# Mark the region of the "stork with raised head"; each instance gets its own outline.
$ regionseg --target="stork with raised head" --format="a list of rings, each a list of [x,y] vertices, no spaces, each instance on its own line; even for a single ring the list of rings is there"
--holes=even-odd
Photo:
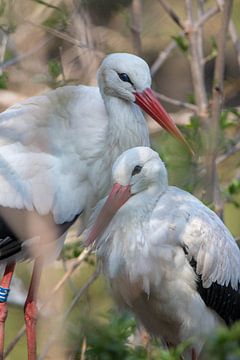
[[[37,311],[35,303],[43,259],[60,250],[64,240],[66,230],[81,213],[86,221],[92,206],[108,192],[111,181],[111,166],[121,152],[131,147],[140,145],[149,146],[149,139],[147,125],[139,106],[152,116],[155,120],[174,136],[185,142],[181,134],[167,113],[157,101],[150,88],[151,80],[149,68],[145,61],[134,55],[121,53],[108,55],[103,61],[98,72],[98,87],[78,86],[68,86],[51,91],[43,95],[31,98],[8,109],[0,115],[0,263],[7,265],[0,289],[0,355],[3,351],[4,325],[7,313],[6,301],[16,261],[31,257],[37,257],[30,288],[25,307],[25,315],[28,343],[29,359],[36,359],[36,339],[35,330]],[[51,247],[54,238],[59,238],[57,249]]]
[[[113,187],[108,197],[100,201],[90,219],[89,226],[85,231],[86,245],[93,245],[102,263],[104,272],[109,280],[113,296],[118,304],[134,313],[150,334],[164,338],[166,342],[176,346],[182,341],[193,337],[192,348],[185,353],[186,359],[196,359],[200,353],[205,340],[219,325],[225,323],[229,325],[240,318],[240,252],[234,239],[219,217],[192,195],[176,187],[169,186],[166,168],[156,152],[146,147],[137,147],[125,151],[116,161],[113,167]]]

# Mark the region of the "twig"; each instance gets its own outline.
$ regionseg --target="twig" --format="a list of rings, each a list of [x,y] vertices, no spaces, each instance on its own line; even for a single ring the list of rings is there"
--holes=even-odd
[[[33,23],[30,20],[26,21],[26,22],[33,26],[38,27],[44,30],[54,36],[62,39],[78,47],[87,49],[90,51],[97,52],[97,51],[94,47],[90,47],[89,45],[78,40],[72,37],[65,33],[59,31],[55,29],[53,29],[43,25]]]
[[[181,101],[182,100],[173,99],[165,95],[161,94],[157,92],[154,92],[157,98],[158,98],[170,104],[186,108],[187,109],[191,110],[195,112],[197,112],[197,106],[192,104]]]
[[[6,49],[8,38],[8,34],[4,31],[1,29],[0,30],[0,64],[1,66],[4,61],[4,60]],[[0,67],[0,75],[2,75],[2,70]]]
[[[237,57],[239,68],[240,70],[240,40],[238,36],[237,30],[232,20],[231,19],[229,26],[229,33],[235,49],[237,56]]]
[[[0,70],[4,70],[9,67],[16,64],[29,57],[30,57],[44,47],[54,38],[51,37],[49,37],[41,43],[34,47],[29,51],[23,54],[21,54],[12,59],[9,60],[0,65]]]
[[[219,32],[217,45],[218,51],[215,64],[213,86],[212,92],[211,117],[211,127],[209,127],[210,133],[209,132],[210,139],[209,150],[209,154],[207,154],[207,170],[208,178],[207,195],[209,200],[214,204],[216,212],[219,214],[223,214],[223,206],[220,193],[218,176],[217,172],[216,161],[218,148],[219,128],[219,121],[223,100],[223,86],[225,59],[226,40],[232,6],[233,0],[225,0],[224,5],[222,10],[220,30]]]
[[[96,279],[98,278],[100,272],[98,268],[89,278],[82,288],[81,288],[75,296],[71,303],[60,320],[61,322],[58,328],[60,330],[56,332],[51,336],[42,353],[39,357],[38,360],[44,360],[46,357],[52,344],[55,342],[58,336],[59,332],[61,332],[66,321],[70,313],[82,296]]]
[[[80,289],[72,301],[70,305],[64,314],[63,318],[63,322],[66,321],[67,318],[72,310],[75,306],[79,300],[89,287],[98,277],[100,273],[100,269],[98,268],[89,278],[82,288]]]
[[[185,29],[184,25],[181,20],[179,16],[177,14],[168,3],[164,0],[158,0],[158,1],[176,24],[183,30]]]
[[[151,68],[151,75],[154,76],[159,69],[168,58],[173,50],[177,47],[177,43],[175,41],[171,41],[166,47],[159,55],[153,64]],[[197,28],[203,26],[205,22],[218,13],[220,10],[218,6],[212,8],[210,8],[196,21],[195,26]],[[183,36],[185,32],[179,32],[178,36]]]
[[[229,157],[233,155],[239,151],[240,151],[240,142],[236,144],[229,150],[224,154],[217,157],[216,160],[217,165],[223,162],[229,158]]]
[[[87,348],[87,344],[86,337],[84,336],[81,349],[81,356],[80,360],[85,360],[85,355]]]
[[[44,1],[45,0],[35,0],[36,2],[45,6],[51,8],[60,12],[62,12],[62,10],[58,7],[49,3]]]
[[[91,250],[92,249],[84,249],[82,252],[74,262],[73,262],[68,270],[60,280],[54,288],[52,292],[52,295],[54,295],[63,285],[72,274],[81,264],[87,257],[90,254]],[[44,307],[47,303],[47,302],[43,304]]]
[[[187,13],[188,19],[186,23],[185,32],[189,40],[190,48],[190,65],[193,84],[197,107],[198,107],[198,114],[203,124],[203,128],[206,124],[206,121],[208,117],[208,109],[207,96],[205,87],[203,70],[202,61],[202,55],[199,51],[199,34],[197,29],[194,23],[193,14],[192,4],[192,0],[185,0],[186,4]]]
[[[196,21],[195,25],[198,29],[198,27],[202,27],[205,22],[209,20],[209,19],[217,14],[220,10],[218,6],[216,6],[211,8],[210,8],[204,12],[204,14]]]
[[[203,58],[204,60],[203,45],[203,31],[202,33],[203,27],[203,23],[200,23],[197,27],[197,42],[198,52],[200,59],[201,69],[202,75],[204,72],[204,65]],[[203,18],[205,12],[204,11],[204,0],[199,0],[197,1],[198,11],[198,18]]]
[[[162,50],[153,64],[152,63],[151,70],[151,74],[153,77],[162,65],[167,59],[175,48],[177,47],[177,43],[175,41],[171,41],[166,47],[163,51]]]
[[[55,286],[47,300],[43,303],[39,310],[40,311],[44,308],[55,294],[63,285],[68,279],[72,274],[81,264],[91,252],[91,249],[84,249],[83,251],[76,260],[72,263],[70,268],[69,269],[60,280],[56,286]],[[25,325],[23,325],[23,326],[19,331],[17,335],[12,341],[9,345],[5,352],[4,357],[4,358],[7,357],[24,334],[25,332]]]
[[[72,293],[75,295],[77,290],[76,289],[76,288],[73,281],[72,282],[71,276],[69,279],[68,277],[67,283],[68,281],[68,285]],[[62,260],[63,268],[66,274],[67,271],[67,268],[66,261],[63,256]]]
[[[140,55],[142,46],[141,45],[141,40],[142,20],[142,9],[141,0],[132,0],[131,12],[131,16],[132,20],[131,29],[133,41],[133,46],[136,53],[136,54]]]
[[[229,24],[229,33],[235,49],[237,56],[238,63],[240,69],[240,41],[237,30],[232,19],[230,19]],[[216,0],[216,1],[220,8],[223,8],[224,2],[223,0]]]

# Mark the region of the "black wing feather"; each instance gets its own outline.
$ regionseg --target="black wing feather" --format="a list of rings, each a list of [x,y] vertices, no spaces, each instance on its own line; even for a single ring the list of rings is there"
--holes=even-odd
[[[14,232],[4,219],[4,218],[0,216],[0,261],[6,259],[11,256],[15,255],[21,251],[22,247],[23,241],[27,241],[27,239],[25,240],[19,238]],[[57,234],[57,237],[59,237],[65,233],[72,224],[73,224],[80,214],[77,214],[72,221],[63,223],[63,224],[56,225]],[[11,209],[12,213],[14,214],[15,209]],[[24,223],[24,216],[23,218],[23,225]],[[25,246],[25,251],[27,251],[26,248]],[[36,236],[38,235],[37,233]]]
[[[13,232],[1,216],[0,219],[0,261],[5,259],[21,251],[22,247],[21,242]]]
[[[235,321],[240,320],[240,283],[238,283],[238,290],[234,289],[230,284],[228,286],[217,284],[219,283],[214,282],[211,286],[207,288],[203,286],[202,277],[196,273],[196,265],[197,265],[196,261],[192,258],[189,262],[197,276],[197,290],[201,296],[207,307],[208,307],[215,311],[229,326],[235,322]],[[184,248],[185,255],[187,250]]]

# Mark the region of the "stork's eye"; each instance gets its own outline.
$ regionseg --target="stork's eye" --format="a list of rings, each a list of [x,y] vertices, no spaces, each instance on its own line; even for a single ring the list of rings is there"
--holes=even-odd
[[[118,73],[119,78],[123,81],[126,82],[128,82],[133,85],[133,84],[130,79],[129,76],[125,73]]]
[[[135,167],[132,172],[132,176],[133,176],[141,172],[142,168],[142,166],[139,165],[135,166]]]

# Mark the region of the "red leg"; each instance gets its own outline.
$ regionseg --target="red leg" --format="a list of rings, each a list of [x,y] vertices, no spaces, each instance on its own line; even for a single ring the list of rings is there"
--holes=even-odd
[[[37,318],[38,312],[36,302],[37,294],[39,286],[42,269],[42,260],[43,259],[39,258],[35,260],[35,262],[29,290],[28,295],[26,299],[24,308],[24,312],[26,327],[27,342],[28,352],[28,360],[36,360],[36,328]]]
[[[4,342],[5,322],[8,314],[8,310],[7,299],[11,282],[15,267],[16,263],[15,262],[10,264],[6,265],[4,274],[2,279],[0,283],[0,360],[3,360]]]

